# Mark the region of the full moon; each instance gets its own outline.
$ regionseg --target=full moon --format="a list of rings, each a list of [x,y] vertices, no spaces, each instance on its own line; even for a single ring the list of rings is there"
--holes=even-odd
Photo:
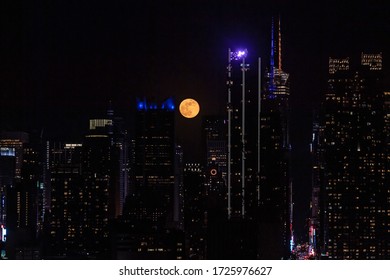
[[[183,116],[186,118],[193,118],[197,116],[200,110],[200,107],[197,101],[193,99],[189,98],[182,101],[179,106],[179,110],[182,116]]]

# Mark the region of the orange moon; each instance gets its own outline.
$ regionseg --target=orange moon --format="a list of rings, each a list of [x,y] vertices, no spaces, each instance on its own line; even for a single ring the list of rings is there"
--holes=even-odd
[[[179,106],[179,110],[182,116],[186,118],[193,118],[197,116],[200,110],[200,107],[197,101],[193,99],[189,98],[187,98],[181,102]]]

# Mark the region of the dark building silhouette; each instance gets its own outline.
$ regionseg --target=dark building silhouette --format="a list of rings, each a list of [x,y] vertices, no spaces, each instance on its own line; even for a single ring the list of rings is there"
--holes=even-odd
[[[315,120],[313,124],[312,139],[310,144],[310,148],[312,163],[312,191],[310,207],[311,212],[309,222],[309,254],[313,257],[319,257],[317,254],[324,251],[323,244],[324,228],[319,225],[324,224],[324,216],[322,212],[324,208],[324,199],[323,188],[321,188],[324,182],[324,174],[323,157],[322,159],[323,152],[321,143],[321,139],[323,139],[323,127],[319,123],[317,115],[314,115]]]
[[[188,259],[205,259],[206,255],[206,220],[207,216],[205,211],[206,209],[205,182],[204,173],[199,163],[186,163],[184,169],[184,200],[185,208],[184,213],[186,245],[186,255]],[[225,205],[219,205],[223,207]]]
[[[388,177],[389,133],[388,118],[389,112],[388,93],[384,92],[383,85],[382,54],[362,54],[360,64],[349,58],[329,58],[329,70],[328,89],[325,94],[320,114],[318,153],[320,153],[320,165],[324,170],[324,177],[321,183],[322,207],[320,211],[320,250],[317,254],[332,259],[388,259],[390,254],[390,218],[388,210],[390,189]]]
[[[7,254],[10,259],[37,259],[40,257],[38,240],[39,234],[42,229],[43,217],[43,212],[41,206],[43,205],[42,196],[44,190],[42,157],[42,148],[40,138],[36,133],[28,134],[24,132],[2,132],[0,142],[1,147],[15,150],[15,173],[14,184],[7,191]]]
[[[108,253],[109,243],[109,219],[115,218],[115,186],[113,182],[113,172],[112,149],[110,136],[107,132],[107,127],[111,126],[112,121],[108,119],[92,119],[90,122],[90,130],[84,139],[82,149],[82,184],[79,194],[81,197],[81,206],[79,215],[81,219],[82,241],[87,254],[94,255],[98,258],[106,258]]]
[[[179,230],[184,230],[184,209],[185,205],[184,200],[185,191],[184,186],[184,171],[183,152],[183,148],[179,145],[175,145],[175,164],[174,162],[175,169],[175,183],[173,197],[174,208],[173,213],[174,213],[173,220],[173,226]]]
[[[225,117],[219,116],[205,116],[202,120],[202,139],[204,139],[204,144],[203,151],[205,155],[204,164],[208,167],[212,166],[217,168],[223,179],[226,183],[227,163],[227,141],[226,137],[227,133],[227,122]]]
[[[64,144],[58,143],[53,143],[49,146],[50,154],[49,166],[51,186],[51,208],[49,229],[45,234],[50,237],[50,241],[44,252],[48,258],[85,259],[95,259],[110,258],[111,254],[110,224],[121,215],[125,198],[128,191],[128,145],[127,133],[122,126],[122,119],[114,116],[114,112],[110,105],[104,118],[89,119],[89,130],[82,144],[68,143]]]
[[[138,110],[136,114],[135,141],[135,195],[139,197],[139,208],[137,211],[138,218],[142,220],[149,220],[160,226],[166,226],[173,223],[174,215],[174,209],[175,167],[175,143],[174,110],[174,104],[171,98],[160,104],[154,102],[138,101]]]
[[[135,125],[134,146],[131,158],[132,163],[131,170],[132,185],[124,207],[123,214],[116,225],[114,243],[116,254],[113,258],[122,259],[184,259],[185,247],[183,225],[183,199],[182,150],[175,142],[175,107],[172,97],[160,102],[145,100],[137,100],[137,109],[135,119]]]
[[[7,205],[8,201],[7,198],[7,194],[11,188],[14,188],[15,172],[15,148],[0,147],[0,225],[3,225],[4,228],[6,228],[7,220]]]
[[[203,178],[202,182],[203,186],[202,191],[202,203],[204,219],[203,226],[206,230],[206,253],[205,257],[208,259],[217,259],[226,257],[226,248],[230,246],[226,241],[228,241],[226,229],[227,225],[227,208],[228,204],[227,181],[227,122],[226,117],[213,115],[202,118],[202,137],[204,145],[204,149],[206,157],[204,161],[205,167],[202,173]]]
[[[232,258],[231,253],[226,253],[232,251],[232,243],[228,241],[232,234],[228,228],[228,214],[227,210],[228,204],[227,179],[227,137],[228,125],[226,117],[212,115],[210,116],[205,116],[202,121],[202,138],[204,145],[204,153],[205,157],[204,161],[205,167],[199,174],[202,188],[193,186],[199,193],[194,197],[201,197],[201,203],[199,202],[200,211],[199,212],[202,218],[201,224],[203,228],[199,228],[203,233],[206,240],[204,254],[206,259],[219,259]],[[232,136],[232,142],[237,141],[237,134]],[[241,185],[237,185],[236,181],[236,189],[240,194]],[[231,192],[232,197],[237,197],[238,193]],[[241,219],[239,216],[231,219]],[[242,152],[236,149],[235,152],[239,153]],[[240,201],[236,202],[238,207]],[[236,236],[236,238],[241,238],[241,236]],[[238,123],[238,119],[234,122]],[[240,79],[235,76],[234,78]]]
[[[260,147],[260,187],[259,246],[259,257],[262,259],[274,259],[289,258],[290,254],[290,245],[292,233],[292,184],[290,168],[291,146],[289,136],[289,124],[290,120],[289,103],[290,89],[289,84],[289,74],[283,71],[282,66],[281,35],[279,19],[278,30],[278,47],[276,46],[274,25],[272,22],[270,67],[266,75],[265,88],[261,96]],[[277,54],[277,63],[275,63],[276,55]]]
[[[114,111],[112,107],[111,100],[108,107],[106,117],[110,122],[110,124],[106,126],[106,130],[111,142],[111,146],[112,176],[114,187],[114,192],[113,196],[115,208],[113,216],[119,217],[122,213],[125,201],[129,193],[129,167],[129,143],[128,134],[125,128],[123,118],[114,115]]]
[[[227,218],[225,222],[220,219],[221,239],[227,245],[220,252],[220,258],[243,259],[285,259],[290,258],[292,238],[292,184],[290,166],[291,148],[289,136],[289,124],[290,120],[289,105],[289,74],[283,71],[282,63],[280,19],[277,32],[272,22],[270,67],[266,73],[264,86],[261,85],[261,72],[256,79],[260,83],[254,87],[251,79],[247,80],[252,75],[245,75],[249,68],[245,59],[247,51],[230,52],[228,68],[227,141],[227,174],[226,178],[227,194]],[[215,176],[208,176],[215,181]],[[277,33],[278,46],[275,39]],[[259,70],[261,68],[259,59]],[[257,87],[255,91],[250,90]]]
[[[228,88],[227,121],[227,139],[226,143],[227,151],[226,190],[226,214],[218,218],[214,215],[221,215],[220,211],[208,211],[207,237],[209,246],[207,250],[208,258],[213,259],[256,259],[256,239],[251,237],[256,236],[255,221],[252,216],[251,205],[255,204],[257,197],[253,191],[255,187],[254,177],[256,168],[255,162],[251,160],[251,156],[256,153],[256,139],[252,136],[257,135],[256,130],[257,125],[253,126],[251,114],[255,114],[258,109],[250,106],[255,103],[256,96],[252,96],[246,85],[245,79],[249,66],[245,60],[247,54],[246,50],[234,52],[229,51],[229,56],[227,84]],[[209,180],[207,188],[221,188],[222,180],[217,185],[218,176],[213,175],[219,168],[216,161],[210,161],[206,175]],[[210,192],[214,197],[216,192]],[[220,176],[224,175],[220,171]]]
[[[81,218],[81,212],[83,196],[81,166],[82,160],[81,156],[82,152],[82,144],[74,143],[60,144],[62,143],[51,143],[49,164],[50,166],[51,188],[51,205],[50,220],[46,246],[45,255],[51,258],[76,258],[81,257],[84,247],[82,240],[83,231],[81,230],[83,221]]]
[[[245,219],[246,209],[246,197],[245,192],[248,187],[248,180],[250,180],[252,166],[248,165],[247,160],[247,154],[250,149],[248,143],[249,139],[247,133],[254,128],[248,129],[245,125],[249,121],[248,114],[250,110],[248,107],[248,90],[245,86],[246,84],[244,76],[249,69],[249,65],[244,61],[248,51],[229,52],[228,77],[227,83],[228,87],[227,124],[227,176],[226,180],[228,205],[227,206],[227,219],[232,219],[241,220]],[[218,129],[214,123],[214,128],[210,126],[210,129]],[[207,135],[212,138],[212,134]]]
[[[12,217],[12,208],[11,204],[12,200],[10,200],[14,188],[15,172],[15,148],[0,147],[0,259],[4,259],[7,258],[6,246],[7,242],[7,237],[8,223],[12,224],[12,220],[9,219],[14,217]],[[9,212],[11,213],[10,217],[8,216]]]

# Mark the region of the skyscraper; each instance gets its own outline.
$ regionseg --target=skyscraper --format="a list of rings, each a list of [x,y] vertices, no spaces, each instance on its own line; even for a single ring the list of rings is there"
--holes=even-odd
[[[228,49],[227,84],[227,91],[228,95],[227,106],[227,174],[226,178],[227,192],[227,219],[245,219],[246,211],[246,191],[248,187],[248,181],[251,177],[250,171],[252,167],[247,165],[248,143],[247,131],[246,124],[249,119],[247,115],[248,111],[247,105],[250,102],[248,96],[249,91],[246,87],[246,73],[249,69],[249,65],[245,61],[248,54],[247,50],[232,51]]]
[[[206,220],[205,213],[206,199],[204,185],[204,180],[203,171],[199,163],[187,163],[184,168],[184,186],[185,190],[184,194],[185,204],[185,209],[184,213],[185,221],[186,253],[188,259],[204,259],[206,252]]]
[[[43,182],[42,150],[41,149],[40,137],[35,137],[35,134],[28,134],[24,132],[1,132],[0,147],[14,149],[15,163],[15,176],[12,188],[8,188],[7,195],[7,206],[8,234],[7,242],[13,250],[7,250],[11,259],[18,258],[24,259],[39,258],[37,238],[40,231],[43,220],[42,212],[39,206],[42,201],[41,193],[44,189]]]
[[[49,166],[50,164],[51,190],[51,207],[49,233],[50,233],[48,244],[49,246],[45,254],[50,258],[81,258],[84,250],[82,235],[83,221],[80,216],[84,197],[81,169],[82,157],[81,159],[82,149],[82,144],[76,143],[70,143],[64,144],[51,142]]]
[[[87,254],[100,258],[106,258],[108,253],[109,243],[109,220],[115,217],[115,201],[114,197],[115,193],[115,188],[113,182],[113,169],[111,140],[106,126],[110,124],[110,120],[90,120],[90,124],[96,123],[96,126],[91,125],[89,132],[84,139],[82,147],[82,184],[79,193],[81,200],[80,214],[81,221],[82,239]]]
[[[329,70],[328,89],[325,94],[320,115],[320,125],[324,131],[320,140],[322,164],[324,171],[324,177],[321,187],[323,206],[321,210],[323,217],[321,225],[323,234],[323,255],[327,255],[332,259],[388,259],[390,255],[390,219],[388,207],[390,200],[390,187],[386,173],[388,173],[389,152],[388,148],[389,128],[386,122],[389,112],[387,96],[383,89],[382,54],[367,54],[361,53],[360,66],[354,67],[350,58],[338,59],[330,58]],[[335,65],[341,63],[343,67]]]
[[[126,133],[121,127],[121,119],[114,116],[114,112],[110,106],[104,118],[89,119],[89,130],[82,143],[52,143],[48,146],[50,156],[48,162],[51,180],[51,209],[49,233],[50,243],[46,253],[48,258],[107,258],[110,252],[109,223],[121,214],[125,195],[127,194],[127,142]]]
[[[122,241],[117,243],[118,251],[117,258],[140,259],[180,259],[184,257],[184,235],[182,231],[183,225],[182,219],[183,215],[182,207],[183,203],[182,148],[175,143],[175,105],[172,97],[160,102],[143,99],[137,99],[137,106],[135,127],[133,161],[132,172],[133,182],[124,207],[123,216],[119,221],[118,229],[116,233]]]
[[[109,135],[111,144],[112,175],[112,183],[114,186],[113,200],[114,206],[114,216],[117,217],[122,214],[123,209],[126,198],[129,193],[129,142],[127,130],[124,127],[124,122],[122,118],[114,115],[114,111],[112,107],[111,100],[107,110],[106,121],[109,122],[105,126],[106,133]]]
[[[319,258],[321,253],[324,253],[324,228],[320,225],[324,223],[324,215],[323,211],[324,207],[324,200],[323,189],[322,187],[324,178],[323,151],[323,147],[320,140],[323,139],[324,128],[319,124],[318,116],[314,116],[315,119],[313,124],[312,139],[310,144],[310,148],[312,163],[312,193],[310,207],[311,212],[309,222],[309,254],[315,258]]]
[[[8,221],[9,219],[6,213],[11,210],[10,208],[10,193],[12,193],[14,187],[15,171],[15,148],[10,148],[0,147],[0,259],[6,258],[6,249]]]
[[[136,195],[140,196],[138,216],[142,220],[149,220],[164,227],[168,224],[173,222],[174,214],[174,204],[175,168],[175,147],[174,104],[172,99],[168,99],[160,104],[156,102],[138,101],[137,107],[136,120],[135,142],[136,146],[135,151],[135,185]]]
[[[228,55],[227,78],[227,160],[226,186],[227,190],[227,215],[217,221],[210,219],[208,223],[208,235],[209,243],[215,242],[214,251],[209,251],[208,258],[239,259],[250,259],[255,258],[257,249],[255,216],[257,204],[257,199],[255,182],[257,166],[255,161],[257,137],[256,124],[258,108],[255,107],[257,98],[256,94],[251,91],[246,82],[249,65],[246,60],[249,55],[248,50],[229,51]],[[214,182],[209,186],[220,188],[222,181],[218,178],[219,174],[217,168],[210,168],[208,175],[209,182]],[[217,230],[218,234],[212,234],[211,227]],[[210,192],[216,198],[216,191]],[[224,243],[227,246],[219,246]],[[216,181],[221,183],[215,185]],[[219,239],[214,238],[219,235]]]
[[[292,193],[292,185],[290,167],[291,147],[289,133],[289,98],[290,94],[289,81],[289,74],[283,71],[282,66],[281,31],[279,19],[277,33],[274,27],[274,23],[272,21],[271,36],[270,68],[266,74],[266,79],[265,88],[261,96],[260,145],[260,191],[259,195],[260,201],[260,239],[259,254],[260,258],[280,259],[281,258],[289,258],[292,227],[292,203],[291,199]],[[276,47],[275,35],[278,34],[278,47]],[[275,64],[276,55],[277,53],[277,64]]]
[[[245,63],[246,51],[230,52],[229,57],[227,87],[228,85],[227,124],[227,181],[228,219],[224,227],[226,241],[228,245],[223,257],[274,259],[289,258],[291,249],[292,235],[292,184],[290,168],[291,147],[289,133],[289,97],[290,93],[289,80],[289,74],[282,69],[282,48],[280,19],[277,26],[279,30],[275,30],[273,21],[271,31],[271,49],[270,66],[265,77],[265,87],[261,87],[261,74],[259,70],[259,79],[258,90],[254,92],[250,91],[251,86],[246,87],[246,75],[249,65]],[[241,72],[236,72],[238,60]],[[261,68],[259,59],[259,69]]]
[[[220,116],[207,116],[202,119],[202,131],[204,143],[204,151],[206,156],[205,163],[208,168],[212,166],[217,168],[218,173],[220,173],[226,185],[227,159],[227,151],[226,130],[227,126],[226,119]]]
[[[0,147],[0,225],[5,227],[7,223],[7,203],[8,205],[7,197],[7,193],[11,191],[14,186],[15,170],[15,149],[13,148]]]

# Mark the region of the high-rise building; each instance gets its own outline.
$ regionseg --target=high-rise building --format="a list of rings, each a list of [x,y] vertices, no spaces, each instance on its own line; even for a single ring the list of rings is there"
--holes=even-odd
[[[89,120],[89,132],[85,137],[83,143],[53,143],[49,148],[49,166],[51,181],[51,212],[49,232],[50,239],[50,245],[46,253],[49,258],[108,258],[110,251],[110,232],[109,223],[122,214],[123,205],[127,191],[128,169],[127,132],[121,128],[122,120],[114,116],[114,112],[110,105],[106,117]]]
[[[7,211],[13,212],[10,208],[10,204],[9,197],[12,192],[14,188],[15,174],[15,148],[8,148],[0,147],[0,259],[6,258],[6,249],[8,222]]]
[[[51,201],[50,224],[49,230],[50,234],[49,249],[45,254],[51,258],[75,258],[80,256],[84,248],[81,239],[82,231],[80,230],[82,222],[80,218],[80,210],[83,198],[82,191],[81,158],[82,144],[76,143],[69,143],[65,144],[59,143],[51,143],[50,157],[49,161],[51,182]]]
[[[323,189],[321,188],[324,178],[324,169],[322,156],[323,152],[321,143],[321,139],[323,139],[323,129],[318,120],[318,116],[315,116],[315,120],[313,124],[312,139],[310,144],[310,148],[312,164],[312,191],[310,207],[311,212],[309,222],[309,253],[311,257],[318,258],[320,257],[321,252],[324,252],[323,248],[324,242],[324,228],[320,226],[324,221],[324,214],[322,210],[324,206],[323,194],[322,193]]]
[[[184,211],[185,222],[186,255],[188,259],[204,259],[206,252],[206,215],[205,211],[206,207],[206,198],[204,186],[204,174],[201,165],[198,163],[186,163],[184,169],[184,186],[185,190],[184,194],[185,202],[185,213]]]
[[[385,127],[385,131],[387,131],[386,140],[387,145],[386,146],[386,151],[388,154],[390,147],[390,133],[388,133],[390,130],[390,93],[389,91],[385,91],[387,92],[384,92],[384,100],[385,98],[384,105],[384,117]],[[388,155],[389,157],[389,154]]]
[[[172,99],[168,99],[160,104],[139,100],[137,106],[135,134],[135,195],[139,197],[139,203],[137,213],[138,219],[151,221],[164,227],[173,222],[174,218],[174,209],[175,165],[175,151],[174,104]]]
[[[389,113],[388,96],[383,88],[382,54],[362,54],[359,68],[348,65],[349,59],[330,59],[328,86],[322,105],[320,116],[320,127],[323,131],[319,136],[320,153],[324,175],[320,190],[323,202],[320,212],[323,217],[320,224],[323,242],[322,255],[327,256],[331,259],[388,259],[390,255],[390,217],[389,213],[390,193],[390,186],[388,182],[389,142],[389,129],[387,121]],[[343,67],[334,67],[334,61],[343,61]]]
[[[290,92],[289,83],[289,74],[285,72],[282,67],[281,34],[280,19],[277,32],[274,28],[274,23],[272,23],[271,36],[271,46],[270,67],[266,75],[266,79],[265,88],[261,96],[260,145],[260,163],[259,186],[260,190],[259,195],[260,207],[259,258],[274,259],[289,258],[292,235],[292,188],[290,167],[291,147],[289,133],[289,120],[290,122],[289,101]],[[277,34],[278,41],[278,47],[276,47],[275,38]],[[277,53],[277,64],[275,64],[276,55]]]
[[[15,171],[15,148],[0,147],[0,224],[5,228],[7,224],[7,203],[8,205],[7,197],[7,193],[11,191],[9,190],[14,187]]]
[[[183,173],[184,169],[183,156],[183,150],[180,145],[176,145],[175,150],[175,164],[174,162],[175,169],[175,183],[173,197],[174,208],[173,211],[173,223],[174,227],[180,230],[184,230],[184,180]]]
[[[113,195],[114,199],[114,216],[117,217],[122,214],[123,209],[126,198],[129,193],[129,142],[127,130],[124,127],[124,122],[122,118],[114,115],[114,111],[112,107],[111,101],[110,100],[107,112],[106,118],[107,125],[104,125],[106,132],[110,137],[111,143],[113,170],[113,183],[115,191]]]
[[[246,203],[249,196],[246,192],[248,189],[252,174],[251,173],[252,166],[247,161],[248,154],[252,152],[249,138],[247,133],[250,131],[248,123],[251,119],[248,116],[250,100],[248,88],[246,86],[246,73],[249,69],[249,64],[246,63],[246,58],[248,54],[248,50],[241,50],[233,52],[229,51],[227,84],[228,93],[227,116],[227,139],[226,143],[227,153],[227,168],[226,172],[227,200],[227,219],[244,220],[246,217]],[[222,127],[215,126],[223,123],[216,123],[209,119],[209,125],[210,133],[205,135],[212,138],[215,132],[221,133]]]
[[[81,222],[81,235],[87,254],[101,258],[106,258],[109,251],[109,220],[115,217],[115,188],[113,182],[113,169],[111,140],[109,135],[105,129],[105,125],[90,129],[89,133],[85,136],[82,147],[82,162],[81,166],[82,170],[82,184],[79,192],[81,203],[79,211]]]
[[[258,77],[258,91],[250,91],[251,83],[246,87],[246,73],[249,66],[246,62],[247,51],[229,52],[229,58],[227,87],[228,85],[227,124],[227,174],[226,178],[228,210],[227,221],[219,226],[224,230],[224,241],[227,245],[220,257],[225,258],[251,258],[274,259],[289,258],[292,244],[292,184],[290,168],[291,147],[289,136],[289,97],[290,93],[289,76],[282,68],[282,48],[280,20],[276,31],[272,23],[270,67],[266,73],[264,86],[261,86],[261,72]],[[241,72],[236,71],[238,65]],[[216,176],[210,176],[214,181]],[[261,68],[259,59],[259,70]]]
[[[227,78],[227,109],[226,130],[227,134],[226,149],[227,166],[226,171],[226,214],[217,221],[214,216],[218,211],[207,210],[208,217],[207,230],[208,244],[212,247],[206,252],[209,259],[251,259],[256,258],[257,243],[256,238],[256,216],[257,210],[256,180],[257,161],[253,160],[256,156],[257,132],[258,107],[256,106],[258,97],[247,84],[249,66],[247,62],[248,50],[229,51],[228,55]],[[217,189],[223,186],[222,172],[218,173],[217,163],[212,161],[206,173],[209,182],[205,182],[207,194],[217,197]]]
[[[95,135],[91,138],[96,138],[96,135],[102,135],[109,137],[110,149],[110,183],[112,186],[110,192],[110,203],[112,206],[110,210],[110,217],[117,217],[121,215],[126,198],[129,192],[129,182],[128,184],[129,176],[129,141],[127,131],[124,127],[124,123],[123,118],[115,115],[112,105],[110,100],[107,108],[106,115],[101,118],[91,119],[89,121],[89,127],[91,134]]]
[[[7,253],[11,259],[24,259],[39,258],[38,234],[42,230],[43,216],[43,212],[39,206],[43,203],[41,194],[44,189],[43,178],[42,153],[40,138],[32,134],[30,135],[24,132],[2,132],[0,139],[0,146],[4,148],[14,150],[15,162],[15,176],[12,188],[7,188],[7,246],[9,249]]]
[[[227,143],[226,139],[227,127],[226,118],[219,116],[205,116],[202,120],[202,130],[204,142],[205,147],[204,150],[206,156],[205,163],[207,167],[213,166],[218,169],[218,174],[219,172],[226,183],[227,163]]]
[[[137,105],[134,140],[130,158],[132,163],[131,170],[132,185],[124,206],[123,215],[118,221],[115,232],[116,258],[137,259],[183,259],[185,251],[184,247],[183,218],[183,200],[184,196],[182,166],[183,155],[181,147],[175,144],[175,106],[172,97],[160,102],[156,102],[144,99],[137,100]]]
[[[118,163],[114,154],[115,144],[113,136],[113,121],[107,117],[99,119],[90,119],[89,124],[89,130],[82,143],[53,143],[49,148],[49,167],[51,180],[51,210],[49,230],[47,235],[51,238],[46,253],[48,258],[84,258],[95,259],[108,258],[110,253],[109,222],[116,217],[117,189],[118,184],[114,184],[118,174]]]

